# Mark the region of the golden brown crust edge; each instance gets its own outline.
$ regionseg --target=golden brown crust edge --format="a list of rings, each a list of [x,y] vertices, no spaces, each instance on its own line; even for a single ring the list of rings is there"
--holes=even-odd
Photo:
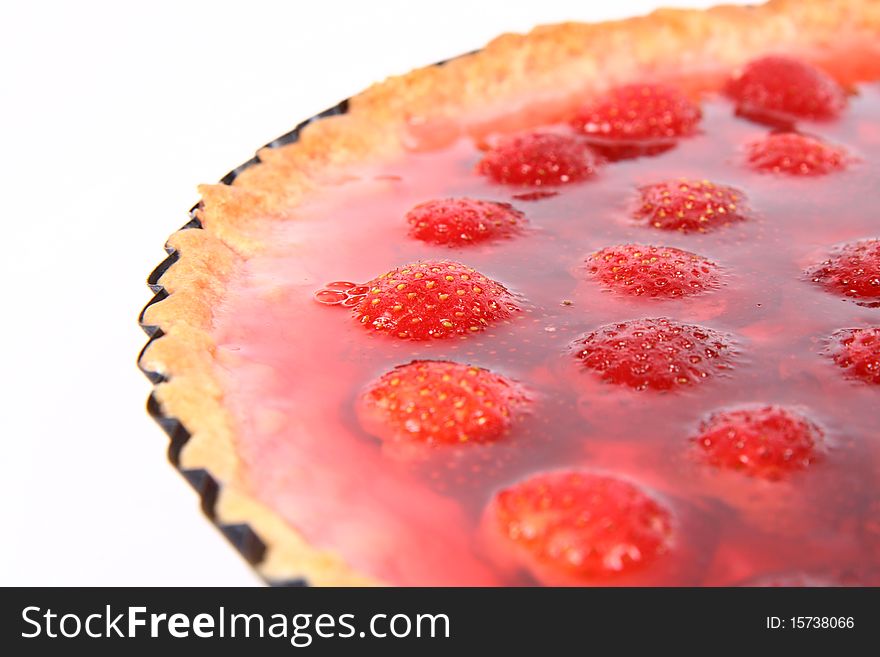
[[[179,257],[158,280],[169,296],[144,310],[143,324],[160,328],[163,336],[146,347],[139,365],[165,378],[153,392],[165,416],[177,418],[191,435],[179,454],[181,469],[206,469],[220,484],[214,512],[218,524],[248,524],[267,548],[256,569],[269,582],[305,579],[316,585],[364,585],[380,583],[355,571],[338,556],[315,549],[273,511],[260,504],[238,485],[233,419],[224,406],[212,336],[213,310],[224,296],[227,282],[242,262],[261,249],[260,234],[265,226],[292,218],[300,201],[325,178],[345,167],[394,156],[411,143],[412,130],[425,123],[447,126],[450,138],[462,133],[479,134],[486,123],[504,124],[510,108],[530,99],[532,120],[552,121],[592,89],[646,76],[673,76],[685,69],[696,89],[715,72],[729,70],[764,52],[790,52],[815,60],[842,48],[874,56],[864,58],[865,70],[847,69],[845,83],[880,76],[880,0],[774,0],[760,7],[720,6],[706,11],[660,10],[644,17],[594,24],[569,23],[539,27],[526,35],[504,34],[477,53],[386,80],[351,98],[347,113],[309,123],[294,144],[258,152],[260,162],[244,170],[231,185],[201,186],[202,201],[196,214],[204,228],[178,231],[168,241]]]

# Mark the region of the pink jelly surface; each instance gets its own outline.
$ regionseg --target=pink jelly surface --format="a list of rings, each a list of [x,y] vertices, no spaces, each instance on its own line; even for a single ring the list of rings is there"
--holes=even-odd
[[[753,172],[744,165],[743,146],[769,129],[736,117],[725,98],[706,99],[700,133],[663,154],[606,164],[592,180],[557,188],[558,194],[531,201],[515,198],[527,190],[494,184],[473,171],[482,153],[466,138],[442,150],[416,153],[325,188],[272,233],[270,249],[247,262],[217,315],[215,330],[227,399],[237,423],[245,486],[318,547],[337,554],[357,570],[387,583],[405,585],[514,585],[538,583],[503,547],[486,539],[484,512],[496,491],[541,471],[577,468],[612,474],[636,483],[672,512],[676,540],[671,553],[631,575],[564,583],[714,585],[808,580],[875,585],[880,564],[880,386],[850,379],[823,353],[828,335],[839,329],[880,324],[880,309],[855,304],[806,280],[803,269],[824,259],[833,244],[880,235],[880,86],[862,85],[839,121],[801,125],[801,130],[845,147],[858,159],[845,171],[821,177],[795,177]],[[519,381],[533,393],[530,409],[497,444],[435,447],[425,460],[400,459],[360,428],[354,409],[357,396],[376,376],[414,359],[447,359],[481,366]],[[364,282],[400,265],[423,259],[455,259],[508,286],[525,311],[480,333],[446,340],[406,341],[368,330],[353,319],[351,308],[316,303],[313,295],[330,281]],[[737,352],[730,371],[672,392],[642,391],[604,382],[576,361],[568,343],[604,324],[644,317],[668,317],[732,334]],[[826,432],[818,461],[775,482],[712,467],[694,458],[692,440],[702,419],[717,410],[753,403],[786,405],[800,411]],[[721,287],[696,296],[666,300],[626,297],[606,290],[586,273],[585,257],[606,246],[629,242],[677,247],[705,256],[722,266]],[[630,219],[638,186],[677,177],[705,178],[746,192],[753,218],[718,231],[692,234],[655,230]],[[424,244],[408,236],[404,214],[417,203],[455,195],[508,202],[526,214],[530,225],[522,234],[502,241],[454,249]]]

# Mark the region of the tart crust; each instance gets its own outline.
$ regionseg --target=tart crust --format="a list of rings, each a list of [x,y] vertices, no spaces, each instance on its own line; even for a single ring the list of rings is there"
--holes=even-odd
[[[762,54],[781,51],[824,65],[844,84],[880,78],[880,0],[774,0],[760,7],[722,6],[703,11],[661,9],[647,16],[596,24],[569,23],[538,27],[526,35],[506,34],[492,41],[483,50],[375,84],[335,110],[291,133],[292,143],[264,147],[253,162],[226,177],[223,184],[200,186],[201,201],[191,214],[195,220],[169,238],[166,249],[172,254],[150,281],[157,295],[144,310],[140,321],[151,338],[138,363],[156,384],[149,405],[172,436],[172,458],[190,480],[202,482],[203,506],[228,536],[247,536],[252,549],[237,545],[269,583],[306,582],[317,585],[359,585],[382,584],[350,567],[340,556],[316,549],[272,510],[254,499],[240,484],[233,420],[223,401],[212,334],[213,310],[224,296],[227,283],[244,261],[262,249],[261,236],[275,222],[291,220],[304,197],[351,166],[380,161],[414,148],[432,148],[467,134],[478,138],[488,130],[520,128],[524,114],[534,125],[558,120],[585,98],[607,86],[648,77],[674,79],[695,94],[716,89],[723,74]],[[840,63],[846,56],[852,58],[845,68]]]

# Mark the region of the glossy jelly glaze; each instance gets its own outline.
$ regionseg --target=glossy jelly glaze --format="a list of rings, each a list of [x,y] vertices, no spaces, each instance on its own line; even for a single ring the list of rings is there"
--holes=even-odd
[[[485,534],[485,511],[498,491],[541,472],[576,469],[611,475],[635,483],[670,511],[674,537],[672,552],[627,576],[564,581],[560,583],[720,585],[788,581],[876,584],[880,559],[880,386],[849,377],[827,354],[829,337],[837,330],[880,325],[880,309],[861,305],[812,283],[802,272],[825,259],[834,244],[880,235],[880,85],[861,85],[839,120],[801,124],[799,129],[846,148],[856,161],[826,176],[789,176],[755,172],[746,166],[746,145],[771,129],[736,116],[727,98],[706,97],[698,133],[657,155],[605,163],[591,178],[528,197],[525,189],[498,184],[474,172],[482,153],[470,138],[438,150],[417,152],[324,189],[296,210],[296,219],[273,227],[268,250],[246,262],[217,313],[215,330],[226,398],[236,422],[244,485],[318,547],[337,554],[357,570],[387,583],[405,585],[537,584],[536,576]],[[357,398],[378,376],[415,359],[444,359],[480,366],[519,382],[530,393],[529,407],[503,439],[491,443],[435,446],[417,459],[402,458],[361,428],[355,410]],[[441,340],[402,340],[370,330],[355,320],[351,308],[316,303],[315,294],[331,281],[366,282],[407,262],[454,259],[507,286],[523,311],[478,333]],[[577,338],[608,324],[658,316],[715,330],[734,341],[730,367],[695,384],[665,391],[610,384],[583,366],[570,347]],[[706,418],[723,409],[754,405],[783,405],[800,413],[824,432],[815,460],[775,481],[713,466],[697,456],[694,440]],[[720,267],[717,282],[700,293],[665,299],[620,294],[591,277],[587,257],[606,247],[629,243],[674,247],[705,257]],[[632,218],[641,186],[675,178],[706,179],[742,190],[747,198],[749,218],[717,230],[693,233],[659,230]],[[461,196],[509,203],[528,220],[518,235],[456,248],[422,242],[410,236],[406,212],[424,201]]]

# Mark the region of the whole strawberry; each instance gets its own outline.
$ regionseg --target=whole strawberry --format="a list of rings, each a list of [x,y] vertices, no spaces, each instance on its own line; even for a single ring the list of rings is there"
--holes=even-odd
[[[838,366],[844,369],[850,377],[880,386],[880,326],[838,330],[834,333],[827,352]]]
[[[611,290],[626,295],[654,298],[677,298],[701,293],[720,286],[720,269],[717,264],[703,257],[690,252],[670,247],[625,244],[607,247],[588,257],[587,266],[589,273]]]
[[[369,384],[359,398],[357,409],[359,419],[366,431],[387,443],[413,443],[437,446],[488,443],[503,439],[516,415],[528,403],[528,396],[521,386],[505,377],[482,368],[453,362],[423,360],[396,367]]]
[[[639,390],[667,391],[699,384],[712,377],[730,370],[735,353],[734,344],[728,335],[706,327],[681,323],[667,318],[648,318],[631,320],[602,327],[575,340],[573,346],[575,356],[585,367],[598,375],[605,381]]]
[[[726,92],[735,102],[738,113],[755,120],[776,125],[790,125],[798,120],[824,120],[836,118],[846,106],[846,93],[835,80],[818,68],[800,60],[784,56],[772,55],[756,59],[748,63],[739,74],[731,78],[726,85]]]
[[[553,583],[562,576],[602,581],[650,566],[670,549],[674,540],[672,515],[663,505],[634,484],[615,477],[575,470],[537,474],[501,491],[496,495],[487,512],[487,521],[522,564],[540,579]]]
[[[749,215],[744,193],[735,188],[702,180],[681,179],[660,182],[640,188],[640,198],[634,213],[635,219],[657,229],[677,231],[685,233],[712,231],[748,219]]]
[[[875,238],[851,242],[833,249],[828,259],[806,271],[806,275],[811,281],[820,285],[829,291],[850,298],[860,305],[868,307],[880,306],[880,239]]]
[[[820,176],[845,169],[850,159],[844,149],[826,143],[816,138],[796,133],[786,132],[784,133],[773,133],[749,143],[746,148],[746,161],[749,167],[758,171],[798,176]]]
[[[498,183],[519,186],[557,186],[581,181],[590,178],[595,174],[599,161],[586,140],[582,136],[535,132],[502,139],[488,150],[477,165],[477,171]]]
[[[410,234],[417,239],[429,243],[457,247],[511,236],[521,231],[525,221],[525,215],[508,204],[467,198],[455,198],[429,201],[416,206],[407,213],[406,220],[410,226]]]
[[[808,418],[790,409],[772,405],[740,408],[715,413],[702,423],[698,436],[692,439],[698,459],[716,467],[738,471],[753,477],[770,480],[778,480],[793,472],[805,469],[819,459],[824,438],[822,430]]]
[[[584,105],[577,113],[572,122],[573,127],[586,136],[598,151],[612,160],[659,153],[673,145],[678,138],[693,134],[701,118],[701,111],[699,107],[675,88],[659,84],[631,84],[613,88]]]
[[[512,296],[503,285],[460,263],[447,260],[414,262],[388,272],[366,283],[367,291],[354,309],[354,316],[365,327],[403,339],[419,340],[448,338],[480,332],[493,323],[509,319],[518,309]]]

